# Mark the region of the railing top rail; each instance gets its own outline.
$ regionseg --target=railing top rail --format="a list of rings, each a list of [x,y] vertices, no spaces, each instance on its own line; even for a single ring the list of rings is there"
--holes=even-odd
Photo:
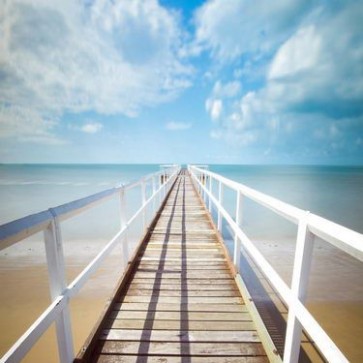
[[[1,250],[32,235],[45,229],[54,218],[58,218],[60,221],[65,220],[91,207],[95,204],[104,200],[112,196],[117,193],[123,188],[127,190],[131,189],[139,185],[143,182],[146,182],[152,178],[163,174],[162,170],[148,175],[147,175],[136,181],[124,185],[120,185],[64,204],[59,206],[12,221],[0,226],[0,250]]]
[[[340,249],[357,259],[363,262],[363,235],[357,232],[321,217],[310,212],[307,217],[307,211],[298,208],[246,186],[222,176],[216,173],[199,168],[195,166],[189,166],[193,169],[201,173],[208,175],[216,180],[221,182],[232,189],[240,192],[245,196],[266,207],[294,223],[298,224],[301,218],[306,218],[309,230],[315,235],[330,243]]]

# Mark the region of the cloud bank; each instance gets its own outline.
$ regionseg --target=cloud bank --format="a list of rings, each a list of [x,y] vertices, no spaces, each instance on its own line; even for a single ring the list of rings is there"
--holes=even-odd
[[[0,127],[7,132],[1,132],[1,137],[28,135],[32,129],[43,134],[44,138],[51,135],[52,128],[64,113],[77,113],[89,111],[107,115],[120,114],[133,117],[144,107],[153,106],[173,98],[190,85],[191,68],[183,62],[177,54],[183,36],[177,14],[164,8],[155,0],[116,1],[106,0],[96,0],[92,2],[65,0],[45,1],[18,0],[9,2],[3,2],[0,6],[0,103]],[[27,127],[33,122],[33,127]]]
[[[299,1],[288,1],[270,2],[266,8],[262,10],[263,1],[258,1],[253,7],[245,0],[233,0],[225,7],[223,1],[215,0],[207,2],[197,13],[197,38],[211,53],[212,59],[219,58],[218,62],[230,62],[238,57],[243,66],[244,54],[248,53],[251,60],[263,57],[267,60],[262,84],[256,84],[245,88],[242,95],[231,100],[228,94],[216,96],[216,84],[212,90],[206,108],[215,126],[210,135],[214,138],[224,139],[242,147],[259,147],[262,152],[290,153],[304,155],[310,157],[338,156],[343,152],[355,152],[362,149],[361,136],[363,129],[363,34],[361,30],[361,20],[363,16],[363,3],[353,1],[341,2],[331,2],[323,7],[319,2]],[[219,110],[223,109],[223,115],[219,112],[214,112],[214,106],[218,99]],[[234,82],[240,75],[236,72],[229,82]]]

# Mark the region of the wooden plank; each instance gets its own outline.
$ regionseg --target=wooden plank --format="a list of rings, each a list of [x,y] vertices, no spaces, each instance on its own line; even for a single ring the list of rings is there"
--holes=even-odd
[[[152,233],[158,233],[161,235],[179,234],[179,235],[183,234],[184,236],[188,236],[191,238],[196,235],[204,237],[205,236],[211,236],[216,234],[216,232],[212,230],[208,229],[202,229],[204,230],[196,229],[189,229],[189,225],[188,228],[186,232],[184,233],[181,228],[176,228],[165,231],[167,230],[164,228],[155,228]]]
[[[187,255],[193,255],[190,257],[202,255],[203,258],[203,256],[214,257],[219,257],[223,254],[222,250],[218,248],[201,249],[194,249],[190,248],[189,249],[187,245],[183,245],[178,248],[170,248],[169,249],[167,245],[165,245],[160,248],[155,248],[143,250],[144,254],[148,253],[149,254],[159,255],[161,252],[164,253],[172,253],[180,255],[183,251],[183,253],[187,253]]]
[[[227,285],[234,282],[233,278],[218,279],[200,278],[193,279],[183,280],[183,283],[187,283],[189,287],[190,286],[201,285],[216,285],[229,286]],[[177,286],[181,286],[181,278],[177,279],[172,279],[166,278],[162,275],[161,277],[153,278],[152,277],[148,278],[136,278],[132,279],[132,283],[144,283],[153,285],[156,284],[161,285],[161,284]]]
[[[184,304],[188,303],[199,304],[209,304],[207,303],[216,304],[242,304],[243,302],[242,297],[168,297],[162,296],[158,297],[152,296],[134,296],[126,295],[122,301],[124,302],[153,303],[171,303]]]
[[[138,342],[116,341],[102,341],[96,348],[98,352],[106,354],[156,355],[167,356],[191,356],[195,355],[202,356],[235,356],[239,357],[247,355],[250,356],[264,356],[265,354],[261,344],[259,343],[198,343],[186,342],[182,344],[178,342]]]
[[[151,286],[155,290],[170,290],[179,291],[184,290],[191,291],[195,290],[202,291],[208,290],[210,291],[227,290],[232,291],[236,291],[235,285],[231,281],[224,284],[211,284],[213,283],[205,284],[195,284],[188,282],[186,286],[180,284],[170,283],[166,283],[165,281],[155,282],[155,288],[149,283],[142,283],[132,282],[130,286],[131,289],[150,289]]]
[[[168,241],[178,243],[198,243],[196,242],[204,243],[208,243],[212,244],[216,242],[216,234],[210,231],[206,234],[198,233],[190,233],[189,226],[189,222],[186,225],[186,229],[183,234],[182,232],[174,233],[165,227],[163,230],[156,230],[158,231],[153,230],[153,234],[150,239],[151,243],[158,242],[163,242]]]
[[[191,267],[200,265],[203,266],[218,266],[217,270],[219,266],[228,266],[227,262],[223,255],[221,257],[217,258],[204,257],[196,256],[185,258],[181,252],[179,256],[139,256],[138,258],[139,264],[149,264],[158,265],[173,266],[178,265],[186,267],[191,266]]]
[[[230,279],[231,275],[227,273],[216,271],[206,271],[200,272],[192,271],[188,271],[186,274],[185,279],[199,279],[203,278],[218,279]],[[163,278],[168,279],[180,279],[182,273],[178,272],[160,273],[153,271],[137,270],[135,274],[135,278],[154,278],[162,276]]]
[[[190,290],[186,289],[180,290],[170,290],[150,289],[141,289],[129,288],[126,296],[144,296],[167,297],[187,297],[185,298],[192,297],[239,297],[240,295],[238,291],[234,290]]]
[[[216,243],[211,242],[207,243],[199,242],[179,242],[163,241],[161,242],[155,242],[151,243],[149,242],[147,246],[147,249],[160,249],[164,247],[166,245],[168,249],[176,249],[180,250],[182,248],[193,249],[219,249],[219,245]]]
[[[206,248],[201,247],[195,248],[192,244],[186,245],[180,244],[182,245],[175,246],[171,246],[167,244],[163,244],[165,245],[159,247],[155,247],[155,246],[151,248],[149,246],[142,252],[146,252],[158,254],[158,253],[168,251],[168,252],[172,252],[180,254],[182,252],[186,252],[196,254],[210,254],[214,255],[216,253],[221,253],[221,249],[217,246]]]
[[[224,255],[220,252],[209,252],[191,251],[186,249],[177,251],[178,250],[170,250],[167,249],[163,250],[159,250],[161,251],[155,250],[156,251],[151,250],[145,251],[140,255],[142,258],[146,257],[158,257],[166,259],[171,258],[187,258],[185,259],[191,258],[195,259],[196,258],[207,258],[213,260],[216,258],[223,259]]]
[[[184,312],[168,312],[158,311],[154,312],[146,311],[114,311],[110,313],[110,318],[115,319],[147,319],[150,315],[155,320],[173,320],[180,321],[181,317]],[[251,321],[250,315],[246,312],[242,313],[212,312],[186,312],[189,321],[206,321]]]
[[[256,331],[252,330],[238,331],[192,331],[194,330],[184,331],[158,330],[152,330],[148,331],[142,330],[132,330],[108,329],[103,331],[99,339],[103,340],[139,341],[170,342],[218,342],[222,343],[224,342],[228,343],[237,342],[260,342],[260,339]]]
[[[161,265],[164,267],[171,268],[206,269],[224,269],[228,266],[225,261],[198,261],[180,260],[179,263],[176,261],[149,259],[145,259],[139,260],[138,268],[144,268],[153,267]]]
[[[105,321],[104,327],[107,329],[140,329],[167,330],[176,330],[180,331],[181,327],[181,321],[165,320],[136,320],[138,319],[130,320],[110,320]],[[185,321],[185,325],[187,325],[190,330],[203,330],[220,331],[218,330],[229,331],[254,330],[254,325],[252,321],[233,322],[227,321],[228,322],[220,321]]]
[[[183,276],[185,280],[192,277],[197,278],[199,275],[201,278],[205,278],[210,275],[210,280],[222,276],[226,277],[230,276],[229,271],[225,266],[218,266],[213,269],[207,269],[202,266],[197,267],[193,269],[189,269],[188,266],[164,266],[161,262],[160,264],[146,265],[138,266],[137,273],[157,273],[158,275],[163,274],[163,277],[168,277],[165,275],[172,275],[179,276],[183,273],[189,276]]]
[[[200,304],[190,303],[186,304],[172,303],[161,303],[159,302],[151,306],[147,303],[123,302],[125,303],[115,303],[113,306],[116,312],[118,310],[135,311],[172,311],[205,312],[246,312],[247,310],[244,304]]]
[[[172,261],[175,263],[170,263],[166,264],[162,263],[160,267],[158,262],[152,261],[144,261],[146,262],[141,262],[138,266],[140,270],[147,270],[156,269],[168,271],[168,270],[183,271],[187,271],[200,270],[204,271],[211,270],[222,270],[220,271],[227,270],[228,266],[224,263],[210,265],[206,263],[199,264],[197,261],[195,264],[188,263],[190,264],[179,263],[176,261]]]
[[[182,363],[182,358],[175,356],[146,356],[140,359],[140,356],[132,355],[125,355],[124,356],[107,354],[105,355],[100,354],[94,361],[94,363],[160,363]],[[268,363],[268,358],[264,356],[248,357],[225,357],[222,356],[218,357],[213,357],[212,362],[210,357],[188,357],[188,363],[251,363]]]

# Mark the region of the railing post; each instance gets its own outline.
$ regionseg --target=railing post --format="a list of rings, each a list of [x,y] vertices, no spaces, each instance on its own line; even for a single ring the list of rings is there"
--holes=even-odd
[[[198,187],[199,193],[202,199],[203,199],[203,195],[202,180],[202,174],[199,170],[199,172],[197,171],[196,177],[198,181],[199,179]]]
[[[209,176],[209,195],[208,208],[209,212],[211,212],[212,206],[211,196],[212,192],[212,178],[213,177]]]
[[[63,294],[66,288],[66,284],[64,258],[60,226],[58,219],[52,209],[48,209],[53,216],[53,220],[44,232],[44,238],[50,286],[50,294],[53,302],[58,296]],[[69,363],[73,362],[74,356],[74,352],[69,305],[69,297],[66,297],[67,303],[64,308],[58,316],[56,320],[56,328],[59,358],[61,363]]]
[[[234,264],[238,272],[240,271],[240,260],[241,246],[241,242],[238,237],[236,232],[234,238],[234,256],[233,261],[234,259]],[[241,227],[242,221],[242,205],[243,199],[240,191],[238,189],[237,191],[236,212],[236,221],[237,227]]]
[[[156,210],[156,194],[155,196],[156,190],[156,185],[155,178],[153,175],[152,180],[152,188],[153,204],[153,215],[155,214]]]
[[[162,200],[164,200],[166,195],[166,172],[164,169],[163,174],[163,179],[162,188],[163,186],[162,191]]]
[[[221,181],[219,181],[218,199],[219,205],[221,206],[223,202],[223,185]],[[220,209],[220,207],[218,207],[218,212],[217,227],[220,232],[221,232],[222,228],[222,217]]]
[[[125,227],[127,227],[127,206],[125,193],[125,189],[126,188],[122,187],[120,193],[120,215],[121,229]],[[124,235],[122,239],[121,237],[122,248],[123,264],[124,268],[126,268],[128,261],[129,256],[128,245],[128,233],[127,229],[124,233]]]
[[[307,222],[309,214],[309,212],[307,212],[299,221],[295,254],[293,270],[291,290],[293,295],[303,303],[305,302],[307,291],[310,270],[314,243],[314,235],[309,231]],[[290,363],[297,362],[298,360],[300,349],[302,328],[301,324],[296,317],[294,304],[292,303],[289,307],[284,352],[284,363]]]
[[[146,212],[145,208],[146,198],[146,185],[145,180],[142,180],[141,184],[141,188],[142,204],[143,211],[142,212],[143,230],[145,230],[146,226]]]
[[[206,176],[203,172],[202,174],[201,177],[202,185],[201,183],[202,191],[202,198],[204,203],[206,203]]]

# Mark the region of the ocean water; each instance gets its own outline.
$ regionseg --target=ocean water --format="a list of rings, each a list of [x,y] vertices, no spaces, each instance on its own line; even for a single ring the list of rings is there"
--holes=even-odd
[[[0,165],[0,224],[8,222],[12,220],[75,200],[89,195],[121,184],[125,184],[138,179],[145,175],[159,170],[159,165]]]
[[[363,168],[355,167],[301,166],[267,166],[211,165],[210,170],[303,209],[307,210],[359,232],[363,233]],[[136,180],[145,175],[159,170],[159,165],[0,165],[0,224],[68,202],[118,185]],[[309,289],[308,300],[312,310],[323,326],[353,362],[363,361],[363,354],[359,343],[363,337],[363,273],[362,264],[318,239],[315,244]],[[290,284],[297,227],[247,199],[243,205],[243,228],[262,253],[287,283]],[[74,261],[75,254],[84,253],[82,247],[93,249],[92,241],[108,241],[116,232],[119,227],[119,199],[113,198],[107,202],[69,221],[62,223],[62,233],[65,244],[66,259],[70,261],[70,273],[75,269],[80,273],[80,268]],[[225,190],[224,205],[233,216],[235,212],[235,193]],[[21,263],[28,262],[28,257],[16,250],[16,263],[21,274]],[[140,195],[133,194],[128,201],[130,213],[140,201]],[[0,267],[4,280],[8,282],[8,264]],[[39,348],[38,354],[25,362],[37,362],[45,349]],[[18,300],[13,298],[13,305],[19,304],[19,312],[24,299],[23,292]],[[224,227],[224,237],[230,244],[232,237]],[[9,291],[3,288],[2,293],[9,305]],[[6,249],[0,256],[0,262],[7,262]],[[10,339],[0,348],[4,353],[11,343]],[[19,331],[14,331],[14,338],[24,331],[24,327],[19,325]],[[107,275],[110,271],[106,270],[101,284],[108,280]],[[26,284],[26,278],[21,277],[16,281]],[[43,239],[41,235],[34,235],[34,241]],[[0,319],[0,325],[6,327],[8,322]],[[81,302],[79,309],[81,313],[86,305]],[[78,339],[80,345],[85,337],[81,335]],[[20,249],[30,250],[25,243]],[[34,308],[40,303],[34,300]],[[95,320],[99,314],[94,312]]]
[[[302,209],[307,210],[344,226],[363,233],[363,167],[319,166],[251,166],[229,165],[211,165],[210,170],[274,197]]]
[[[363,167],[299,166],[259,166],[225,165],[211,165],[210,170],[303,209],[307,210],[362,233],[363,229]],[[0,165],[0,224],[52,207],[62,204],[117,185],[139,179],[142,176],[159,170],[159,165],[142,164],[138,165]],[[224,200],[230,210],[234,209],[234,196],[229,197],[228,192]],[[246,215],[247,225],[254,222]]]

